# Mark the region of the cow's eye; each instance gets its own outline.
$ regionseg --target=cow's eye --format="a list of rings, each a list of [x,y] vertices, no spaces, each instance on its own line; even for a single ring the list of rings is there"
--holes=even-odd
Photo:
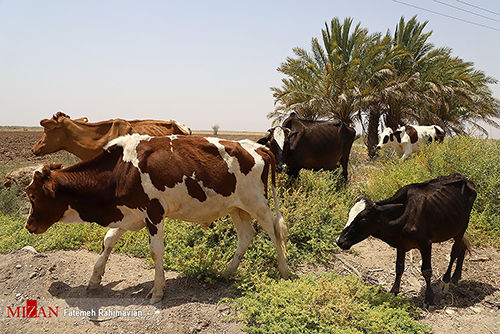
[[[35,199],[35,195],[34,194],[30,194],[29,197],[30,200],[34,201]]]

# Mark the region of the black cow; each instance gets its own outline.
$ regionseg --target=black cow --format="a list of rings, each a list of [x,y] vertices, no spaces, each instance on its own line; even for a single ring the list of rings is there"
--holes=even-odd
[[[260,139],[258,143],[264,144],[271,148],[276,158],[278,172],[285,164],[287,174],[293,177],[297,177],[301,168],[316,170],[334,170],[338,168],[340,163],[342,166],[342,175],[346,181],[348,176],[347,168],[350,151],[356,135],[355,130],[339,120],[327,121],[316,121],[301,119],[293,113],[283,122],[283,125],[270,129],[268,136]]]
[[[468,225],[471,211],[476,195],[474,184],[458,173],[447,176],[443,176],[421,183],[410,184],[398,190],[391,198],[378,202],[374,202],[366,198],[360,199],[350,210],[347,224],[337,241],[339,247],[345,250],[369,236],[373,236],[382,240],[397,249],[396,270],[396,278],[391,292],[398,294],[402,275],[404,270],[405,253],[411,249],[418,248],[422,257],[422,263],[421,270],[426,282],[426,289],[424,306],[433,303],[433,294],[430,284],[432,275],[431,260],[431,251],[432,243],[445,241],[454,237],[455,242],[452,248],[449,265],[442,279],[447,289],[453,263],[457,259],[456,268],[452,278],[452,283],[457,283],[461,277],[463,263],[466,250],[470,249],[470,245],[464,235]]]

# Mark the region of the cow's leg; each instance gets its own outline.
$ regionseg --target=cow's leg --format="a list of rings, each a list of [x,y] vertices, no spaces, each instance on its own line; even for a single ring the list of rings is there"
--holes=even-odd
[[[404,271],[405,263],[405,256],[406,252],[402,249],[398,248],[397,251],[396,268],[396,277],[393,285],[390,291],[391,293],[398,294],[400,289],[401,279],[402,276]]]
[[[110,254],[114,246],[126,230],[119,228],[110,228],[106,234],[103,243],[103,248],[99,257],[94,267],[93,272],[88,284],[88,290],[96,289],[100,285],[102,277],[104,273],[106,264]]]
[[[460,243],[463,242],[461,237],[459,240],[455,239],[455,243],[453,244],[450,256],[450,259],[448,267],[444,275],[443,274],[442,280],[444,284],[442,288],[443,292],[445,293],[448,291],[449,287],[450,278],[453,264],[454,262],[457,258],[460,252],[459,251],[461,247]]]
[[[254,229],[251,221],[251,217],[249,213],[243,210],[239,209],[235,209],[230,212],[230,216],[233,222],[238,235],[238,243],[236,251],[226,271],[226,275],[229,275],[235,272],[243,256],[255,234],[255,230]]]
[[[152,259],[154,263],[155,269],[154,283],[153,287],[146,297],[147,298],[151,297],[151,304],[157,303],[163,298],[164,290],[166,283],[165,279],[163,263],[164,247],[164,242],[163,238],[164,234],[164,227],[163,220],[156,224],[153,224],[149,218],[146,218],[146,224],[149,234],[150,239],[149,246]]]
[[[286,173],[288,175],[288,179],[287,181],[288,185],[290,185],[292,184],[298,179],[299,175],[300,169],[292,169],[287,166]]]
[[[457,262],[455,270],[453,275],[451,279],[453,284],[457,284],[460,279],[461,279],[462,269],[466,251],[467,251],[467,247],[465,242],[463,238],[459,239],[461,240],[455,242],[455,244],[459,243],[459,247],[457,250]]]
[[[284,222],[280,222],[278,217],[274,217],[270,209],[267,205],[266,200],[261,203],[256,205],[252,205],[252,210],[248,210],[249,213],[256,218],[264,230],[270,237],[274,244],[277,251],[278,257],[278,268],[282,277],[288,279],[290,272],[288,267],[285,252],[286,254],[286,236],[281,234],[281,229],[280,225],[285,223]],[[280,232],[279,236],[275,235]]]
[[[347,182],[348,178],[348,172],[347,168],[348,168],[349,155],[348,153],[346,157],[344,154],[340,160],[340,161],[342,168],[342,175],[345,181]]]
[[[404,145],[403,157],[402,155],[401,159],[403,161],[404,161],[411,155],[412,151],[411,144],[406,144],[408,145]]]
[[[426,287],[424,303],[424,308],[426,308],[430,305],[434,304],[434,296],[431,285],[432,272],[431,261],[432,244],[429,240],[429,242],[422,245],[421,244],[419,249],[421,254],[422,260],[422,264],[421,268],[422,274],[426,282]]]

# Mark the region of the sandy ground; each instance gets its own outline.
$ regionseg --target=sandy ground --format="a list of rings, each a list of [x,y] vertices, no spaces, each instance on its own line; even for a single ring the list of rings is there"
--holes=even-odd
[[[167,282],[163,302],[151,306],[145,296],[152,287],[153,269],[149,268],[145,260],[121,254],[112,254],[100,288],[89,293],[85,288],[98,255],[84,250],[77,251],[57,251],[40,254],[24,251],[19,251],[0,255],[0,333],[67,333],[71,332],[86,333],[153,333],[157,332],[178,333],[241,333],[241,326],[235,322],[225,321],[231,313],[230,305],[217,302],[231,294],[229,283],[218,283],[210,285],[188,277],[180,277],[176,272],[166,271]],[[48,307],[58,308],[57,317],[52,313],[52,318],[12,318],[7,307],[25,306],[28,299],[37,301],[39,315],[42,307],[49,312]],[[131,312],[129,316],[115,313],[124,310]],[[83,315],[75,312],[90,312]]]

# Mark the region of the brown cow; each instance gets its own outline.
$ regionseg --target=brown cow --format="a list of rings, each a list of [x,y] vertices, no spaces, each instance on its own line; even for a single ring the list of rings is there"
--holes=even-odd
[[[185,135],[191,135],[191,130],[180,123],[173,120],[168,121],[150,120],[138,120],[128,121],[121,119],[115,119],[94,123],[88,123],[88,119],[84,118],[73,120],[66,114],[60,112],[54,115],[52,119],[45,119],[39,122],[44,128],[44,132],[32,149],[32,152],[36,155],[43,155],[56,152],[60,150],[65,150],[75,155],[81,159],[85,160],[95,156],[103,150],[103,146],[113,139],[123,135],[135,133],[156,136],[161,136],[174,134]]]
[[[108,144],[104,152],[94,158],[61,170],[59,165],[46,165],[41,172],[35,172],[32,184],[26,189],[32,208],[25,227],[32,233],[44,233],[54,222],[93,222],[112,228],[106,233],[103,250],[96,264],[89,282],[89,288],[99,287],[107,260],[114,245],[126,230],[136,231],[146,226],[150,237],[150,252],[155,265],[154,286],[150,293],[152,304],[162,299],[165,283],[163,268],[163,222],[165,217],[197,222],[207,227],[215,219],[230,214],[239,237],[236,252],[227,269],[228,274],[236,270],[255,233],[250,216],[255,217],[274,243],[278,254],[278,265],[281,275],[287,279],[289,272],[285,256],[286,248],[286,226],[279,210],[275,187],[275,162],[273,154],[265,147],[247,140],[237,142],[218,139],[189,136],[152,137],[145,135],[133,134],[117,138]],[[269,169],[271,169],[272,189],[274,198],[276,218],[269,207],[266,194]]]
[[[346,226],[337,241],[338,246],[345,250],[371,235],[382,240],[397,249],[396,270],[396,278],[391,292],[398,294],[402,275],[404,270],[405,252],[418,247],[422,257],[422,263],[421,270],[426,282],[426,289],[424,307],[433,303],[434,297],[430,283],[432,275],[431,260],[431,253],[432,243],[445,241],[453,237],[455,242],[452,248],[449,265],[447,270],[443,277],[443,281],[447,286],[449,282],[453,263],[457,260],[456,268],[452,278],[453,283],[457,283],[461,276],[465,252],[470,246],[464,235],[468,226],[471,210],[476,197],[475,185],[460,174],[454,174],[447,176],[443,176],[421,183],[409,184],[398,190],[391,198],[378,202],[374,202],[366,198],[362,198],[351,208]]]

